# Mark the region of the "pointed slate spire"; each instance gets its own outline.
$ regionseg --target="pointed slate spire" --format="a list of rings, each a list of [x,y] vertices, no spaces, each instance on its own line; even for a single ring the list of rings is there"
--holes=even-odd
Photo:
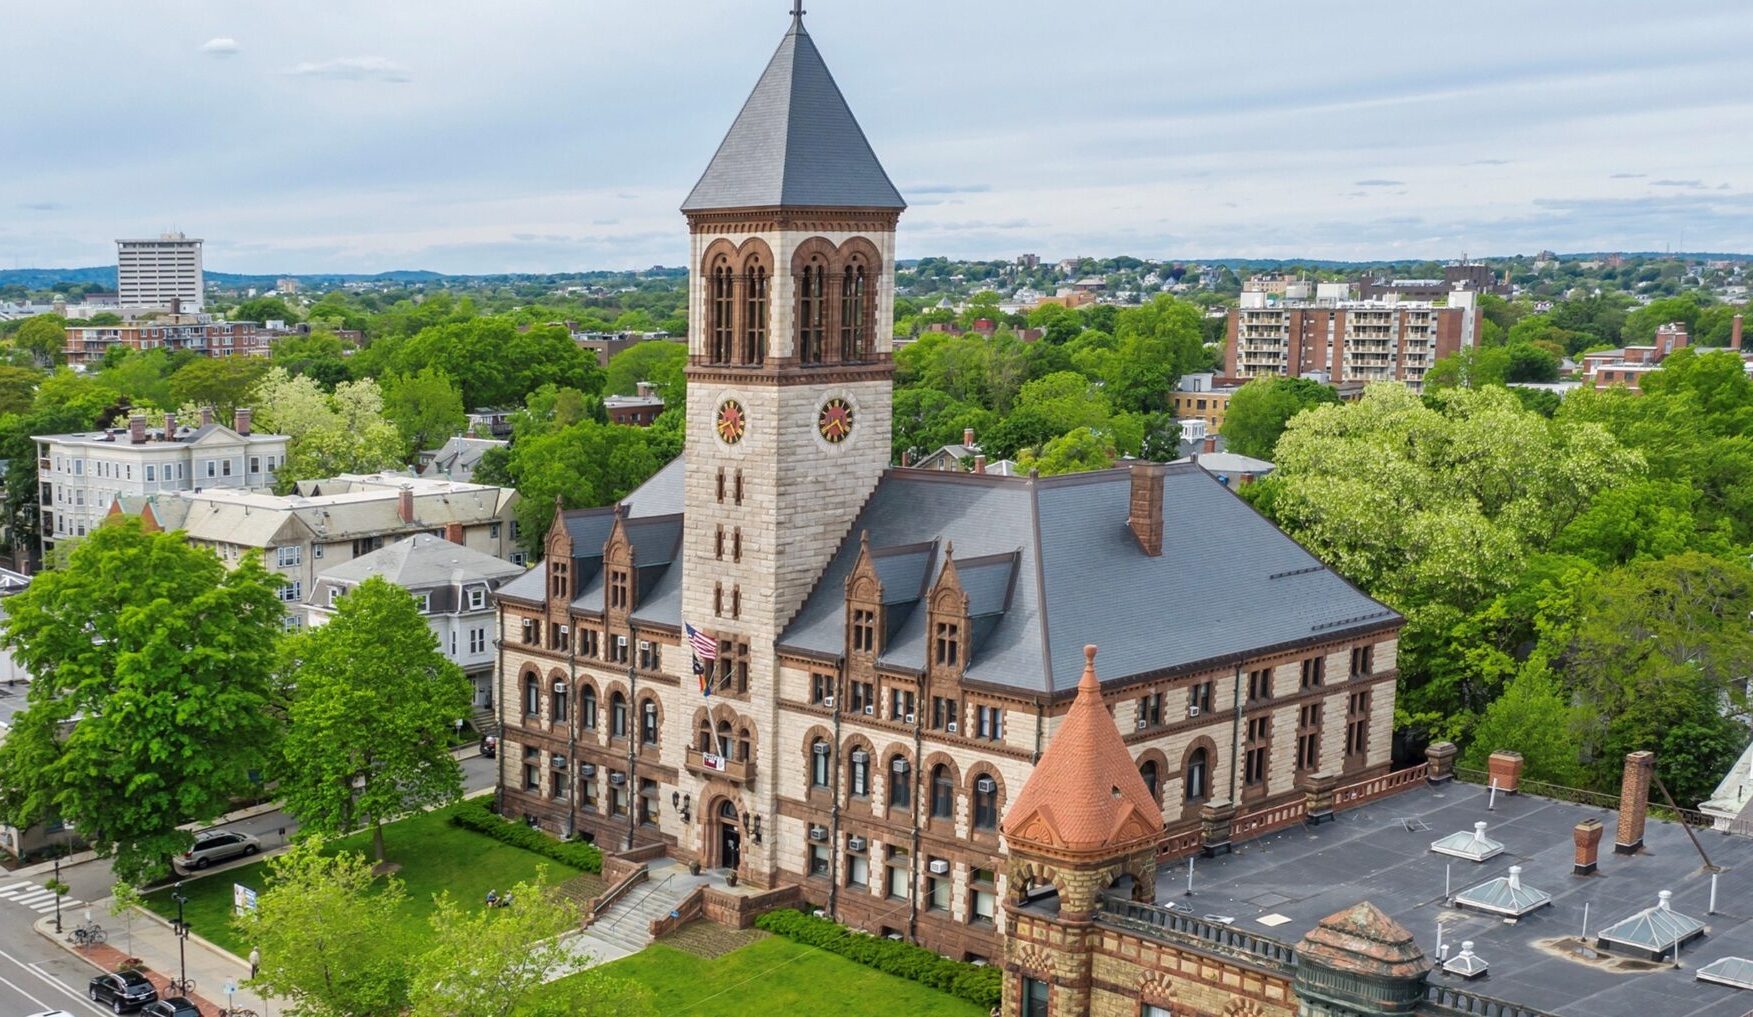
[[[704,173],[681,207],[683,212],[762,207],[840,207],[902,209],[906,204],[885,172],[802,23],[801,3],[793,8],[791,26]]]

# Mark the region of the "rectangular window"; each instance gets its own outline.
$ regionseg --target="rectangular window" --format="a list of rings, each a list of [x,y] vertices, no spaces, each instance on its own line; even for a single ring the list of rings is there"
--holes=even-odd
[[[829,875],[830,860],[827,846],[812,843],[809,848],[809,875],[814,877],[825,878]]]
[[[537,766],[525,764],[524,769],[524,790],[531,792],[540,792],[540,771]]]
[[[911,723],[915,714],[915,694],[910,690],[900,689],[891,689],[889,719],[901,722]]]
[[[1049,1017],[1050,988],[1048,983],[1034,979],[1024,979],[1020,1011],[1022,1017]]]
[[[863,888],[868,888],[869,870],[869,860],[863,853],[848,853],[846,858],[847,868],[847,885]]]
[[[276,549],[276,556],[277,566],[282,568],[296,566],[301,564],[302,550],[300,546],[295,545],[291,546],[281,546]]]
[[[286,602],[297,602],[301,600],[301,581],[293,581],[281,587],[279,591],[280,599]]]
[[[1320,728],[1322,717],[1322,704],[1308,704],[1299,709],[1297,762],[1297,770],[1311,770],[1319,767],[1320,737]]]
[[[927,877],[925,899],[927,911],[947,912],[950,907],[951,892],[953,885],[947,870],[943,875],[934,874]]]
[[[430,613],[430,594],[424,593],[414,595],[418,613],[425,614]]]
[[[742,542],[741,531],[740,526],[733,529],[732,542],[732,560],[740,563],[742,555]]]
[[[743,504],[745,487],[743,471],[740,469],[735,470],[734,485],[734,504],[739,506]]]
[[[1300,688],[1305,690],[1322,686],[1324,681],[1325,657],[1318,656],[1306,659],[1301,662]]]
[[[1189,686],[1189,716],[1195,716],[1199,713],[1208,713],[1211,709],[1213,690],[1213,683],[1209,681]]]
[[[468,647],[471,654],[478,654],[484,652],[486,648],[486,630],[482,628],[474,628],[470,630]]]
[[[1003,709],[995,706],[977,705],[975,709],[976,728],[974,733],[978,738],[994,741],[1002,741],[1004,736],[1003,723]]]
[[[726,537],[724,525],[720,524],[716,527],[715,536],[715,558],[719,560],[723,559],[725,555],[725,549]]]
[[[145,471],[144,479],[148,482],[156,482],[156,469],[155,465],[149,464],[144,467]]]
[[[1346,753],[1356,761],[1360,761],[1367,756],[1369,745],[1369,718],[1372,693],[1366,690],[1351,694],[1348,700]]]
[[[816,705],[824,705],[832,695],[834,686],[834,680],[832,675],[820,673],[811,673],[811,680],[810,703]]]
[[[486,598],[486,591],[484,587],[474,587],[469,589],[468,594],[468,606],[470,610],[481,610],[485,608]]]
[[[931,725],[934,730],[949,730],[951,725],[957,725],[959,719],[957,699],[942,697],[933,697],[933,703]]]
[[[850,705],[853,712],[874,714],[875,708],[874,688],[871,682],[851,682],[849,686],[850,690]]]
[[[537,642],[537,634],[536,623],[535,619],[525,618],[521,620],[521,641],[523,644],[530,645]]]
[[[876,623],[876,614],[873,610],[854,609],[852,613],[852,648],[854,652],[871,653],[876,652],[875,639]]]
[[[1138,701],[1137,714],[1138,712],[1137,726],[1140,730],[1162,725],[1162,704],[1163,696],[1161,692],[1152,692],[1141,697]]]
[[[1354,678],[1373,674],[1373,657],[1374,645],[1369,646],[1358,647],[1351,649],[1350,676]]]
[[[935,627],[935,658],[938,665],[946,667],[957,667],[960,657],[959,624],[952,622],[938,622]]]
[[[207,478],[212,478],[216,476],[216,461],[210,460],[206,460],[205,463]]]
[[[975,869],[970,877],[970,906],[969,913],[970,921],[992,924],[996,913],[996,884],[993,870]]]
[[[1270,735],[1270,717],[1260,717],[1251,719],[1247,723],[1247,739],[1245,745],[1245,783],[1250,787],[1263,786],[1267,778],[1268,755]]]
[[[260,457],[253,456],[249,458],[249,472],[252,474],[259,474],[261,471],[261,466]]]
[[[910,887],[910,856],[906,850],[892,847],[887,864],[887,896],[892,899],[904,900],[908,898]]]
[[[641,640],[639,644],[639,666],[642,670],[657,671],[661,669],[661,645],[654,641]]]
[[[222,476],[227,477],[232,476],[232,460],[226,459],[221,461],[222,472]]]
[[[1251,703],[1267,701],[1272,697],[1272,668],[1253,670],[1248,673],[1248,687],[1247,702]]]
[[[597,658],[599,650],[599,636],[596,630],[587,628],[579,630],[579,640],[578,651],[579,655],[589,658]]]

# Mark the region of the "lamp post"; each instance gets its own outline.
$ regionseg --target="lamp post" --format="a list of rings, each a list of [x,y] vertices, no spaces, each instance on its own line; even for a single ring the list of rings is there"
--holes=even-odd
[[[61,856],[57,855],[54,860],[55,908],[54,926],[56,934],[59,935],[63,932],[60,906],[63,893],[60,877],[60,870]]]
[[[172,899],[176,902],[178,909],[175,931],[179,947],[179,984],[187,986],[186,972],[185,942],[188,932],[188,928],[184,915],[184,906],[187,901],[186,895],[181,891],[181,880],[173,885]]]

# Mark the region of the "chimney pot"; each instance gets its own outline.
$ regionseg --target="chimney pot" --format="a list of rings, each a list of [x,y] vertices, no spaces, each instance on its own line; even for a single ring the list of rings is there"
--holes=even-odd
[[[239,407],[234,410],[234,430],[241,435],[247,436],[251,433],[252,411],[249,407]]]
[[[1494,781],[1499,791],[1508,794],[1517,793],[1524,764],[1523,756],[1519,753],[1505,750],[1499,750],[1491,754],[1488,760],[1488,779]]]
[[[1647,749],[1627,754],[1624,765],[1614,851],[1620,854],[1634,854],[1642,850],[1648,805],[1648,794],[1653,772],[1654,753]]]
[[[975,432],[973,428],[965,428],[963,435],[963,445],[970,447],[974,445],[975,437]]]
[[[1163,486],[1164,464],[1149,462],[1140,462],[1132,465],[1129,472],[1131,485],[1128,524],[1144,553],[1149,556],[1160,556],[1162,552],[1164,521]]]
[[[1577,823],[1573,829],[1573,841],[1575,849],[1573,875],[1591,875],[1597,870],[1599,847],[1604,831],[1603,825],[1599,819],[1587,819]]]
[[[973,472],[977,474],[983,474],[986,473],[987,457],[983,454],[976,454],[973,459]]]

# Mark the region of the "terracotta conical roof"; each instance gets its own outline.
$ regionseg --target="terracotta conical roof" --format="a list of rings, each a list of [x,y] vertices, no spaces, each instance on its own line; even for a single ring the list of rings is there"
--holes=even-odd
[[[1031,846],[1059,853],[1110,854],[1155,840],[1162,831],[1161,811],[1139,773],[1119,731],[1104,704],[1094,665],[1096,646],[1085,646],[1086,666],[1070,710],[1004,819],[1003,830],[1012,846]]]
[[[1305,962],[1312,961],[1328,968],[1358,975],[1407,979],[1418,978],[1430,969],[1430,964],[1410,932],[1367,900],[1323,919],[1297,945],[1298,957]]]

